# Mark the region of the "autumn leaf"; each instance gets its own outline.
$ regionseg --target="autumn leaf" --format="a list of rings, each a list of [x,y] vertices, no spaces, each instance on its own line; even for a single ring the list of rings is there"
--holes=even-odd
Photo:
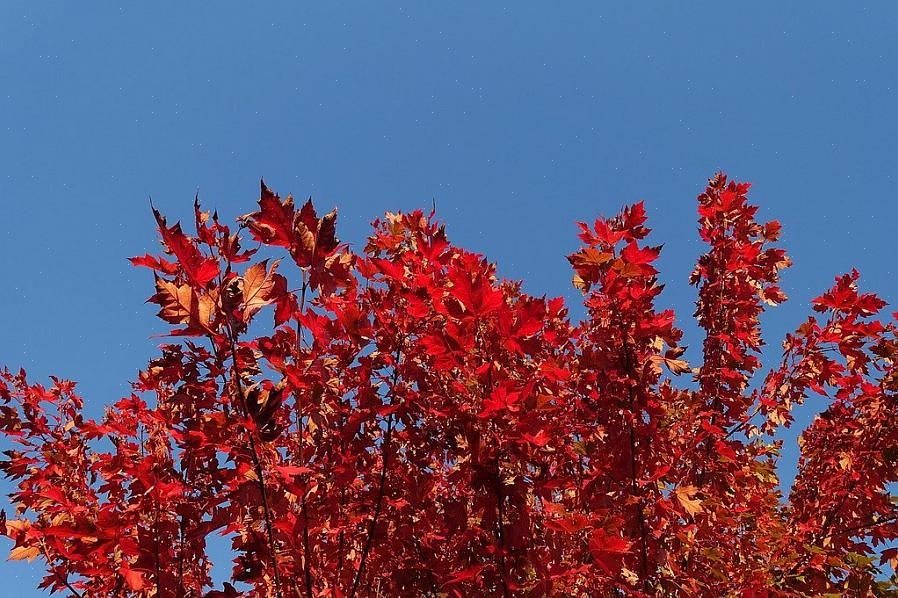
[[[699,490],[694,486],[688,485],[678,487],[674,493],[678,501],[685,511],[691,516],[693,516],[702,511],[701,500],[694,497]]]
[[[150,300],[162,306],[158,316],[162,319],[173,324],[180,324],[189,323],[195,310],[195,295],[193,289],[188,285],[180,285],[161,278],[156,278],[157,294]]]
[[[621,254],[622,258],[628,263],[638,265],[644,265],[649,264],[657,259],[660,253],[660,247],[646,247],[640,248],[634,241],[625,246]]]
[[[338,287],[345,285],[350,277],[349,266],[352,260],[350,254],[336,254],[340,242],[336,239],[336,208],[319,219],[310,198],[299,211],[295,209],[292,196],[283,201],[262,182],[258,211],[243,216],[239,219],[245,223],[256,239],[266,244],[288,248],[292,258],[299,267],[309,272],[308,286],[329,293]]]
[[[172,324],[188,324],[186,328],[171,332],[176,335],[195,336],[204,334],[210,330],[210,325],[215,309],[215,301],[207,295],[198,297],[195,291],[190,285],[180,284],[157,277],[156,282],[157,293],[148,301],[158,304],[161,308],[157,315],[163,320]]]
[[[282,404],[286,380],[282,380],[275,385],[262,386],[258,385],[251,388],[246,394],[246,408],[258,427],[260,436],[264,441],[269,442],[278,436],[281,430],[274,419],[275,414]]]
[[[586,247],[581,249],[567,258],[576,269],[586,269],[592,267],[599,267],[607,263],[613,259],[613,253],[601,251],[593,247]]]
[[[590,527],[589,521],[587,517],[578,513],[559,518],[546,520],[546,527],[571,534]]]
[[[336,208],[326,214],[320,219],[316,236],[315,250],[318,258],[322,259],[327,257],[336,250],[339,245],[339,241],[336,237],[336,226],[337,212]]]
[[[178,265],[166,259],[146,254],[142,256],[128,258],[132,265],[137,266],[144,266],[163,273],[167,275],[175,275],[178,271]]]
[[[144,580],[142,574],[135,570],[127,568],[122,568],[120,571],[124,578],[129,589],[136,592],[142,590],[144,587]]]
[[[307,467],[303,467],[290,465],[276,466],[277,471],[286,479],[290,479],[294,477],[310,473],[314,470]]]
[[[153,213],[157,222],[164,245],[177,259],[179,265],[190,280],[196,285],[200,287],[204,286],[219,274],[219,267],[216,260],[203,256],[198,247],[182,232],[180,222],[171,227],[167,227],[166,220],[159,211],[153,208]],[[145,260],[140,260],[142,265]]]
[[[675,347],[666,351],[664,355],[654,355],[650,358],[653,364],[655,373],[660,373],[660,365],[663,364],[672,374],[677,375],[690,371],[690,367],[687,361],[679,358],[685,351],[685,347]]]
[[[527,433],[523,435],[523,439],[532,444],[536,446],[541,448],[546,446],[552,438],[543,430],[539,430],[535,435]]]
[[[12,549],[8,557],[8,560],[26,560],[31,561],[39,555],[40,551],[38,547],[33,545],[31,546],[19,546]]]
[[[274,193],[261,180],[260,184],[261,188],[258,211],[242,216],[239,220],[245,223],[255,238],[265,244],[289,248],[293,245],[295,208],[292,196],[288,196],[282,203],[278,195]]]
[[[287,293],[285,278],[275,272],[280,260],[273,262],[270,269],[267,268],[267,259],[249,267],[242,276],[242,318],[243,322],[249,322],[253,315],[265,306],[276,302]]]
[[[598,528],[593,531],[589,541],[589,549],[596,563],[608,574],[613,574],[617,569],[624,555],[629,552],[632,542],[616,534],[610,534],[603,528]]]
[[[451,575],[442,586],[452,585],[471,580],[477,577],[483,569],[483,565],[478,564],[459,571]]]

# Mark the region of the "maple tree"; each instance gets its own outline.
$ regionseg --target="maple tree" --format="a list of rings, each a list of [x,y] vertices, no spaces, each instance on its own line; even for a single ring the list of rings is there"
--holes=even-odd
[[[433,213],[386,214],[358,254],[336,239],[336,211],[319,216],[310,200],[300,207],[262,186],[258,210],[240,218],[237,232],[195,203],[195,233],[189,235],[154,210],[164,252],[130,259],[155,275],[155,302],[172,338],[133,383],[133,393],[110,406],[99,420],[86,419],[73,382],[53,378],[50,387],[28,381],[23,371],[0,373],[0,426],[10,445],[0,467],[16,484],[14,513],[2,516],[13,560],[41,560],[48,571],[40,587],[74,596],[296,597],[425,596],[721,596],[894,595],[898,507],[889,490],[898,477],[896,326],[878,296],[858,290],[856,271],[842,276],[812,304],[815,314],[784,339],[782,362],[759,379],[762,311],[787,299],[777,283],[789,260],[777,242],[779,223],[758,223],[747,185],[717,174],[698,198],[700,235],[707,246],[690,279],[698,290],[695,316],[705,332],[700,364],[688,364],[673,311],[657,309],[659,247],[650,245],[642,203],[580,227],[581,248],[568,257],[587,312],[580,322],[572,322],[563,299],[528,296],[518,282],[500,280],[484,257],[451,245]],[[799,474],[786,496],[775,473],[781,442],[773,434],[792,422],[791,410],[808,399],[819,402],[819,414],[800,437]],[[207,539],[215,533],[230,539],[233,561],[229,581],[214,583]]]

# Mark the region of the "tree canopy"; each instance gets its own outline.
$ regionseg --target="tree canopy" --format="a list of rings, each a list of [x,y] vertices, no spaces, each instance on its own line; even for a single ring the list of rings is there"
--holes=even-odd
[[[0,467],[16,484],[13,512],[2,516],[13,560],[39,561],[48,571],[40,587],[72,596],[284,597],[439,596],[723,596],[894,595],[898,511],[889,487],[898,477],[896,324],[877,295],[859,290],[857,271],[844,274],[812,303],[813,313],[784,339],[781,362],[762,369],[760,314],[786,300],[778,278],[791,261],[777,243],[781,225],[757,222],[748,186],[717,173],[697,200],[700,235],[707,247],[690,278],[698,293],[695,316],[704,333],[700,363],[688,363],[674,312],[655,307],[661,288],[642,203],[580,227],[581,247],[569,257],[586,312],[574,322],[563,299],[529,296],[516,281],[501,280],[485,257],[452,245],[432,212],[390,213],[375,223],[362,253],[336,239],[336,210],[319,217],[311,200],[299,206],[262,185],[257,209],[230,226],[195,203],[195,232],[188,234],[154,210],[163,251],[130,260],[153,272],[156,304],[170,336],[124,396],[96,420],[85,417],[74,383],[56,378],[47,386],[6,368],[0,375],[0,425],[9,447]],[[777,478],[778,430],[791,425],[794,406],[814,399],[820,412],[800,437],[799,475],[785,496]],[[216,533],[229,538],[233,562],[229,581],[213,580],[207,539]]]

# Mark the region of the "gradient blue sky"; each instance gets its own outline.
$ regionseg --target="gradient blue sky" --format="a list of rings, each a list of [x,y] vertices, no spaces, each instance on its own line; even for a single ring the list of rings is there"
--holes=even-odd
[[[761,217],[782,220],[785,246],[796,262],[784,279],[792,300],[764,318],[772,357],[784,332],[806,316],[808,301],[853,265],[861,269],[862,284],[898,304],[894,245],[898,172],[898,2],[621,3],[471,2],[389,3],[212,2],[198,3],[28,2],[7,0],[0,4],[0,191],[5,217],[0,225],[4,291],[0,296],[0,364],[23,366],[37,379],[52,373],[78,380],[92,415],[124,393],[159,341],[148,337],[165,329],[144,301],[153,290],[149,273],[131,268],[124,258],[157,249],[147,197],[173,219],[189,217],[194,193],[228,219],[253,209],[260,175],[276,190],[314,198],[322,208],[340,207],[339,237],[361,246],[371,220],[385,211],[436,205],[454,242],[489,255],[506,277],[525,280],[529,292],[575,298],[565,257],[576,245],[574,221],[614,213],[624,203],[645,199],[657,242],[663,242],[664,303],[677,308],[693,348],[701,345],[691,318],[695,294],[685,281],[702,246],[697,239],[694,197],[717,168],[755,183],[751,198],[762,206]],[[36,596],[37,568],[0,562],[1,595]],[[786,483],[794,473],[794,435],[789,435],[782,470]],[[805,421],[819,402],[801,412]]]

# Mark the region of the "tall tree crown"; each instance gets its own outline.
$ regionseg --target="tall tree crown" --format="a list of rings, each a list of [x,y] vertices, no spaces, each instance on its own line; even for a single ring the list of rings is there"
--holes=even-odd
[[[655,306],[661,287],[642,203],[580,227],[581,247],[568,257],[587,312],[580,322],[570,320],[564,299],[529,296],[481,256],[451,245],[433,213],[388,214],[376,222],[362,252],[356,253],[336,238],[337,210],[319,216],[311,199],[300,206],[262,185],[257,210],[239,218],[236,230],[195,203],[195,231],[189,235],[154,210],[163,252],[130,259],[153,272],[155,303],[171,337],[133,383],[133,391],[95,420],[86,418],[74,383],[54,378],[50,386],[29,382],[24,371],[0,371],[0,426],[9,447],[0,467],[15,483],[13,514],[2,514],[3,531],[13,544],[9,559],[41,562],[48,572],[40,587],[72,596],[284,597],[439,596],[719,596],[896,595],[898,512],[890,488],[898,479],[896,323],[881,314],[886,302],[858,288],[858,272],[845,273],[813,303],[813,314],[784,340],[781,362],[762,374],[760,315],[785,300],[779,275],[791,262],[777,243],[781,225],[757,222],[747,185],[717,174],[698,198],[699,231],[707,247],[690,278],[698,293],[695,316],[704,333],[700,363],[689,364],[674,312]],[[819,414],[800,437],[799,474],[785,497],[775,471],[781,443],[772,436],[792,423],[791,409],[807,400],[819,402]],[[208,538],[215,533],[229,538],[233,563],[228,581],[213,580]]]

